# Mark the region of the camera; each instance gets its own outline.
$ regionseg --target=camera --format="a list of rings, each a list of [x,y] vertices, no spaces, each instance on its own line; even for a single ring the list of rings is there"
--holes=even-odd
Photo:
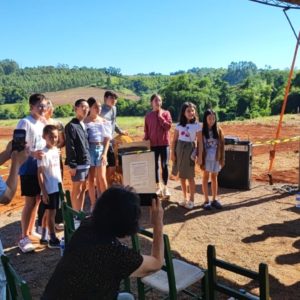
[[[151,206],[152,204],[152,199],[157,199],[158,197],[156,193],[138,193],[138,194],[140,198],[140,206]]]
[[[22,129],[15,129],[13,133],[12,147],[12,151],[17,151],[19,152],[24,150],[25,149],[26,141],[26,130]]]

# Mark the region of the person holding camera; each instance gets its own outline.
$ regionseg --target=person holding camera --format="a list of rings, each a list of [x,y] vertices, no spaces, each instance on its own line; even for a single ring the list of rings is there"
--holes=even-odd
[[[193,209],[194,205],[195,183],[195,162],[198,158],[200,166],[202,161],[202,124],[197,121],[197,117],[196,106],[190,102],[184,102],[181,108],[179,122],[176,126],[173,139],[172,146],[171,159],[176,166],[179,174],[183,195],[183,200],[178,204],[188,209]],[[189,197],[188,197],[186,181],[189,183]]]
[[[0,153],[0,165],[2,165],[11,158],[11,164],[7,180],[5,182],[0,175],[0,204],[8,205],[12,200],[15,194],[17,189],[18,177],[18,172],[21,165],[25,162],[29,155],[29,153],[26,148],[20,152],[16,151],[12,151],[12,142],[9,142],[5,150]],[[4,270],[2,265],[0,262],[0,299],[5,287],[6,280]],[[2,243],[0,238],[0,255],[3,254],[3,248]]]
[[[27,148],[19,152],[17,151],[12,151],[12,142],[9,142],[5,150],[0,153],[0,165],[2,165],[11,158],[11,165],[8,177],[6,181],[3,180],[2,176],[0,176],[0,204],[9,204],[13,198],[15,194],[17,188],[18,178],[18,172],[21,165],[25,162],[29,155]]]
[[[164,257],[163,234],[163,210],[159,199],[152,199],[151,216],[154,236],[151,255],[142,255],[122,244],[118,239],[136,234],[139,228],[139,219],[141,214],[139,197],[132,188],[120,186],[113,186],[105,191],[98,199],[91,217],[84,220],[74,234],[71,240],[65,249],[64,253],[46,287],[41,300],[66,299],[133,299],[133,295],[129,298],[118,293],[121,280],[129,277],[143,277],[160,270],[163,264]]]

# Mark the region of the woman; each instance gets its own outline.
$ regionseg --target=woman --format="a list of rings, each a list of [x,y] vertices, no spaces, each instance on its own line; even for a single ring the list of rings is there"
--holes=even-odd
[[[143,277],[152,273],[160,269],[163,263],[163,256],[164,252],[163,241],[163,211],[160,201],[155,199],[152,200],[151,216],[154,236],[151,254],[150,256],[140,254],[120,243],[118,239],[123,237],[132,235],[137,233],[139,226],[140,209],[139,202],[139,196],[128,187],[114,186],[105,191],[97,201],[91,217],[83,221],[64,251],[64,255],[57,266],[45,289],[42,299],[68,300],[85,299],[125,299],[117,295],[121,280],[129,276],[134,277]]]
[[[95,186],[94,182],[96,178],[96,185],[98,192],[104,192],[107,188],[106,171],[107,159],[107,155],[109,144],[111,137],[111,128],[110,123],[100,116],[101,110],[101,106],[99,102],[97,102],[95,98],[91,97],[87,100],[90,110],[88,115],[84,122],[87,130],[88,135],[89,147],[91,162],[88,178],[88,185],[89,195],[91,203],[91,209],[94,207],[96,199],[95,190]]]

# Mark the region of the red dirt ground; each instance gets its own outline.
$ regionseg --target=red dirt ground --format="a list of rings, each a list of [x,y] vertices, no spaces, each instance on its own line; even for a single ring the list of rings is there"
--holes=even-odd
[[[268,185],[267,171],[269,164],[269,154],[270,146],[266,145],[253,148],[252,176],[254,184],[250,191],[240,191],[224,189],[220,189],[221,199],[225,208],[221,211],[206,212],[199,207],[192,211],[187,211],[177,206],[176,202],[180,200],[181,194],[179,183],[174,181],[169,182],[172,194],[171,201],[164,201],[165,215],[165,230],[171,241],[172,248],[176,257],[181,257],[203,267],[206,267],[206,248],[209,243],[217,246],[217,255],[228,261],[256,270],[259,262],[264,261],[269,265],[271,295],[273,300],[296,300],[300,294],[300,259],[299,246],[300,228],[299,209],[295,209],[294,196],[279,193]],[[20,255],[15,245],[19,230],[20,211],[23,205],[19,190],[12,203],[6,206],[0,206],[1,236],[5,249],[17,270],[29,283],[34,299],[39,298],[48,279],[58,260],[58,254],[43,248],[38,249],[37,254],[29,256]],[[274,182],[294,184],[298,183],[299,165],[299,141],[277,145],[275,164],[272,173]],[[234,135],[242,139],[248,139],[253,142],[268,140],[274,138],[275,124],[239,123],[222,124],[225,135]],[[285,124],[282,130],[281,137],[293,137],[300,134],[300,118],[295,122]],[[227,272],[220,272],[218,276],[227,278],[229,283],[234,285],[238,283],[247,288],[253,289],[253,284],[234,275],[227,277]],[[4,148],[12,134],[13,128],[0,128],[0,150]],[[200,204],[202,201],[199,172],[196,179],[197,186],[196,205]],[[65,172],[64,187],[69,190],[71,186],[69,175]],[[1,168],[0,173],[5,178],[8,172],[8,168]],[[143,218],[147,228],[147,212]],[[149,299],[159,299],[155,293]],[[8,162],[4,167],[10,167]],[[45,275],[44,269],[49,271]],[[35,272],[32,271],[35,265]]]

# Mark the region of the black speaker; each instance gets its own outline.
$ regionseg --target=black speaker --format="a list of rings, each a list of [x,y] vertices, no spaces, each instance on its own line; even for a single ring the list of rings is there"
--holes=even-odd
[[[230,141],[225,139],[225,165],[219,173],[218,178],[218,182],[220,187],[230,188],[237,189],[244,189],[246,190],[251,188],[252,161],[252,143],[248,141]]]

